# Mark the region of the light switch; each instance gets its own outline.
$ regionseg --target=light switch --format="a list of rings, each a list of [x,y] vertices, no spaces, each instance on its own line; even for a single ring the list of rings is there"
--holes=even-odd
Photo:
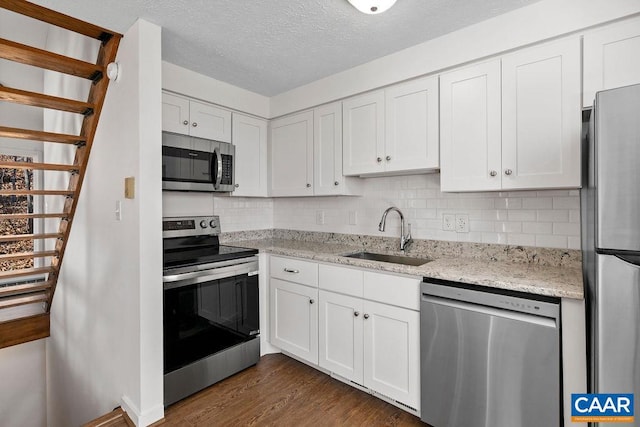
[[[319,225],[324,225],[325,223],[325,214],[323,210],[320,210],[316,212],[316,224]]]
[[[115,218],[117,221],[121,221],[122,219],[122,205],[120,200],[117,200],[116,203],[115,214]]]

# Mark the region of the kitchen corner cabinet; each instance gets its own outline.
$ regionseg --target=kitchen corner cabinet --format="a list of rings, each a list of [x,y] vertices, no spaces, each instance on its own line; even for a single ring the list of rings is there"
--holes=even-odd
[[[584,59],[583,102],[584,107],[592,106],[597,91],[640,83],[640,39],[640,16],[620,22],[586,33],[583,40]]]
[[[268,197],[267,126],[268,121],[238,113],[232,113],[232,140],[236,150],[235,175],[236,189],[231,195],[245,197]]]
[[[271,181],[270,196],[308,196],[313,195],[313,111],[307,111],[271,121],[270,126],[270,161]]]
[[[163,91],[162,96],[162,130],[202,138],[231,143],[231,112],[227,110],[212,105],[167,93]]]
[[[576,188],[580,186],[580,142],[581,120],[580,97],[580,39],[570,38],[522,50],[495,60],[453,71],[440,76],[441,187],[444,192],[556,188]]]
[[[361,193],[361,184],[357,179],[344,177],[342,166],[342,104],[338,102],[316,108],[312,110],[270,121],[270,145],[271,185],[270,192],[271,196],[354,195]]]
[[[273,256],[270,259],[270,277],[269,281],[270,293],[270,340],[272,344],[288,352],[313,364],[318,364],[318,309],[317,264],[300,260]]]
[[[380,90],[343,101],[344,146],[344,175],[392,174],[398,172],[433,170],[439,168],[438,77],[432,76],[394,85],[384,90]]]

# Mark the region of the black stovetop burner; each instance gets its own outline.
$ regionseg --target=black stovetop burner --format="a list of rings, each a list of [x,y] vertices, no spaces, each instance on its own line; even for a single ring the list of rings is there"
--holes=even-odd
[[[256,255],[259,250],[219,244],[220,225],[218,216],[212,217],[195,217],[167,218],[163,219],[163,270],[220,262],[249,257]]]

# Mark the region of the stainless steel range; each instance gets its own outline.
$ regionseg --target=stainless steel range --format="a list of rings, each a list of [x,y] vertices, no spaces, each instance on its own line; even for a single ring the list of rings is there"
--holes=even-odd
[[[257,363],[260,355],[259,338],[258,263],[257,250],[223,245],[219,244],[220,225],[218,216],[202,217],[163,218],[164,354],[164,405],[169,405],[214,383]]]

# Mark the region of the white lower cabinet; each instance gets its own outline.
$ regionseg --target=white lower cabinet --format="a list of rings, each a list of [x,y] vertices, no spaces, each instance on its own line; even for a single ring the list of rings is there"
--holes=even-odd
[[[419,339],[419,311],[414,310],[418,303],[416,290],[420,280],[329,265],[319,265],[319,366],[348,380],[370,389],[377,394],[417,410],[420,404]],[[382,282],[389,291],[379,292],[375,290]],[[371,298],[390,302],[398,306],[373,301],[365,298]],[[388,299],[388,294],[400,295],[395,299]]]
[[[419,409],[420,401],[420,385],[419,312],[407,309],[365,300],[363,309],[364,329],[364,385],[369,388],[392,399],[407,405],[415,409]]]
[[[318,364],[318,289],[311,287],[278,279],[271,277],[270,282],[270,335],[271,343],[279,348],[314,364]]]
[[[320,308],[319,317],[319,365],[323,368],[354,382],[363,385],[363,330],[362,313],[363,299],[320,290],[319,295]]]

